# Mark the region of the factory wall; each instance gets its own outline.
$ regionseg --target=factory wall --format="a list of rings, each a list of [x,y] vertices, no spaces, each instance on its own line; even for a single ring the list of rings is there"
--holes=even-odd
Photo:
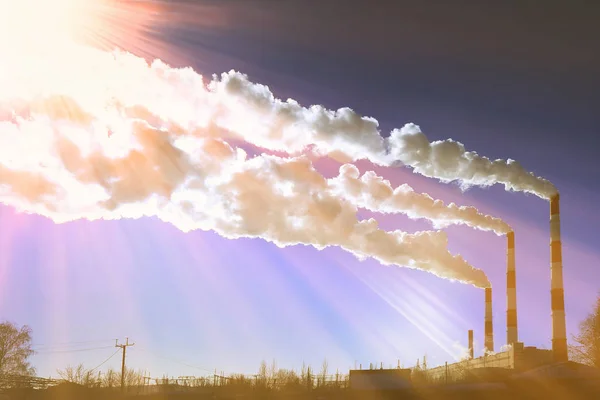
[[[448,381],[454,381],[462,379],[467,370],[479,368],[500,368],[511,369],[517,372],[525,371],[539,366],[548,364],[552,362],[552,351],[530,347],[524,347],[522,343],[517,343],[507,351],[493,354],[468,360],[464,360],[453,364],[444,365],[427,370],[427,376],[429,381],[444,381],[448,377]]]

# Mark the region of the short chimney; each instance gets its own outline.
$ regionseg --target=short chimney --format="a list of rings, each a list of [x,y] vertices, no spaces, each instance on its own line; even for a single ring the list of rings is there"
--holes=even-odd
[[[492,288],[485,288],[485,315],[484,332],[485,336],[484,341],[484,346],[487,352],[494,352],[493,324],[492,311]]]
[[[507,293],[507,312],[506,316],[507,332],[507,344],[512,345],[518,341],[517,320],[516,293],[516,282],[515,259],[515,239],[514,232],[512,231],[507,233]]]

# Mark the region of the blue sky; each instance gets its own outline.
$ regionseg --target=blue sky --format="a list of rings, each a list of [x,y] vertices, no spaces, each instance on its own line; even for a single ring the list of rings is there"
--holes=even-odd
[[[483,338],[483,292],[470,286],[451,283],[419,271],[381,266],[373,260],[360,261],[337,248],[320,251],[304,246],[282,249],[260,240],[226,240],[211,232],[183,233],[155,219],[79,222],[57,225],[39,216],[19,214],[4,206],[0,210],[0,318],[31,326],[39,354],[32,358],[40,376],[55,375],[56,369],[81,362],[92,369],[114,353],[114,339],[128,337],[137,344],[128,350],[128,365],[156,376],[200,375],[213,371],[254,373],[262,360],[276,359],[280,367],[299,368],[304,361],[317,368],[326,357],[332,369],[346,370],[357,363],[412,364],[426,353],[433,364],[445,362],[466,343],[467,329],[473,329],[480,346]],[[384,132],[408,122],[418,123],[431,140],[453,138],[489,158],[512,158],[555,183],[561,194],[566,310],[569,336],[591,307],[600,288],[598,227],[600,218],[594,207],[600,195],[598,118],[591,105],[600,103],[597,6],[562,6],[550,1],[543,14],[523,1],[485,9],[479,2],[460,1],[465,7],[453,7],[444,2],[426,8],[409,1],[375,9],[362,2],[330,1],[318,8],[300,0],[281,3],[255,1],[197,2],[169,23],[156,21],[136,38],[124,40],[120,46],[137,43],[131,51],[160,58],[176,66],[190,65],[203,75],[236,69],[248,74],[253,81],[267,84],[278,97],[335,108],[347,106],[379,120]],[[396,185],[407,183],[442,200],[472,205],[504,219],[516,229],[519,336],[527,345],[550,347],[549,205],[540,199],[497,187],[461,192],[456,185],[444,185],[402,169],[382,169],[360,161],[361,170],[372,168]],[[497,348],[505,340],[505,238],[460,227],[448,228],[450,248],[487,272],[494,287],[494,328]],[[412,231],[431,228],[428,224],[388,215],[380,219],[382,228]],[[159,12],[183,10],[181,2],[157,3]],[[117,355],[104,365],[118,367]],[[332,173],[330,164],[319,165],[325,173]]]

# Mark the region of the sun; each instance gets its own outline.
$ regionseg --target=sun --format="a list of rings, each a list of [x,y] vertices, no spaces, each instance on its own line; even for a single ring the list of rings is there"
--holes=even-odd
[[[42,48],[52,46],[61,41],[74,39],[82,28],[91,29],[96,28],[93,18],[94,10],[101,6],[107,0],[0,0],[0,43],[3,51],[12,50],[11,53],[25,53],[33,48]]]
[[[0,0],[0,63],[8,58],[22,60],[36,53],[48,53],[65,43],[74,43],[109,51],[119,48],[131,52],[154,54],[160,45],[156,35],[149,37],[148,33],[156,30],[165,7],[162,3],[133,0]]]
[[[46,0],[0,0],[0,28],[2,32],[2,39],[7,42],[13,43],[16,45],[26,42],[54,40],[59,35],[66,33],[75,16],[77,0],[54,0],[50,1]]]

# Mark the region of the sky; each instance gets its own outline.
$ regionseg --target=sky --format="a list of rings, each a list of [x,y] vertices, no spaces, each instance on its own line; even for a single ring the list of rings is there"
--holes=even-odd
[[[205,77],[234,69],[249,75],[252,81],[268,85],[277,97],[335,109],[346,106],[379,120],[383,134],[410,121],[419,125],[432,141],[450,138],[489,158],[516,159],[527,169],[554,182],[560,192],[567,330],[570,337],[590,310],[600,289],[600,243],[595,230],[600,221],[595,205],[600,197],[599,126],[595,105],[600,103],[599,5],[592,1],[557,2],[507,1],[492,5],[474,1],[400,1],[376,7],[367,1],[217,1],[138,2],[135,23],[114,27],[115,34],[94,44],[106,47],[115,45],[148,59],[159,58],[175,67],[190,66]],[[61,224],[2,205],[0,209],[0,319],[31,326],[36,353],[32,360],[39,376],[56,376],[56,369],[81,363],[92,369],[113,355],[101,368],[121,365],[114,339],[136,342],[127,352],[127,365],[154,377],[209,374],[213,371],[255,373],[262,360],[276,360],[279,367],[299,369],[304,362],[318,369],[326,357],[331,371],[375,364],[411,366],[426,354],[430,366],[453,360],[463,352],[469,328],[475,330],[476,354],[480,354],[483,342],[484,291],[412,269],[384,266],[371,259],[361,261],[337,247],[320,251],[307,245],[281,248],[259,239],[228,240],[212,232],[183,232],[155,218],[109,221],[77,221]],[[409,168],[385,168],[359,160],[360,171],[373,170],[396,186],[404,183],[443,201],[472,206],[505,220],[515,229],[519,336],[526,345],[551,349],[549,218],[549,203],[532,195],[505,192],[502,187],[462,189],[411,173]],[[449,227],[449,248],[486,272],[492,282],[495,344],[498,350],[506,338],[506,238],[464,227]],[[397,215],[378,215],[381,228],[414,231],[432,229],[430,224]],[[336,175],[339,163],[324,158],[315,164],[326,177]]]

